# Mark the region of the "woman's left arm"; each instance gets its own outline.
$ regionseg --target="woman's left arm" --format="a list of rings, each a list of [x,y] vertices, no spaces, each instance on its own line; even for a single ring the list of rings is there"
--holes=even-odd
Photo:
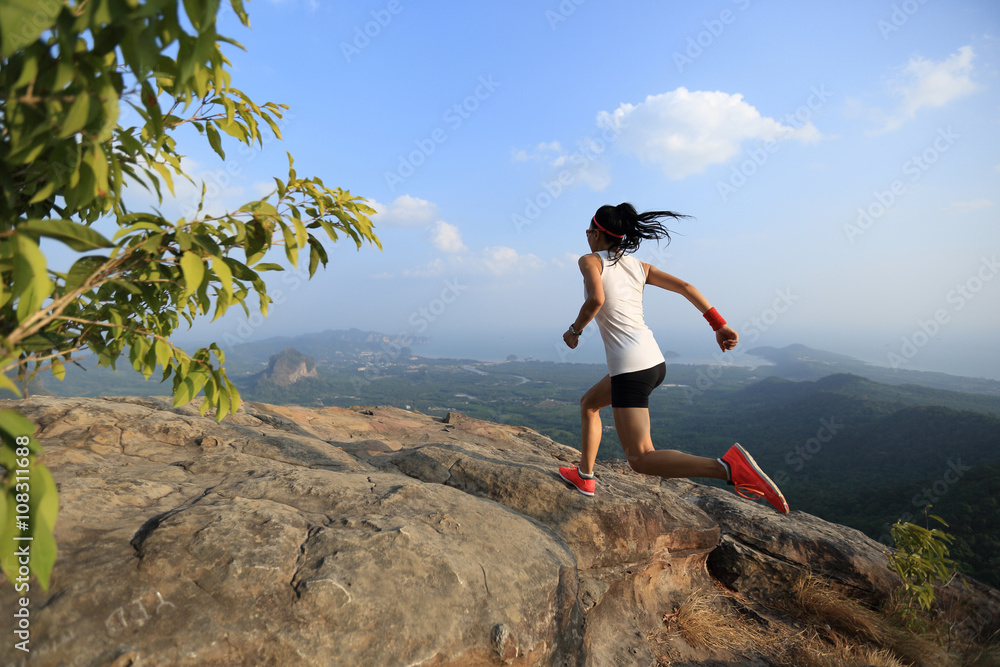
[[[682,295],[703,314],[712,309],[711,304],[704,295],[691,284],[663,271],[652,265],[643,263],[647,275],[646,283]],[[715,331],[718,345],[723,352],[734,349],[739,339],[738,333],[728,325],[724,325]]]

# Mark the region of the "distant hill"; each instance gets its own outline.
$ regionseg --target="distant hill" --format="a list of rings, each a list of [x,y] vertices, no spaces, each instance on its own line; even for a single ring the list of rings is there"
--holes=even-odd
[[[411,346],[425,344],[429,341],[424,337],[391,335],[352,328],[347,330],[328,330],[317,333],[304,334],[292,337],[275,337],[234,345],[226,352],[241,363],[255,361],[259,363],[287,348],[293,347],[300,352],[310,356],[320,363],[327,363],[362,354],[384,354],[388,359],[405,358],[413,355]]]
[[[270,358],[268,368],[260,373],[255,379],[255,384],[270,383],[285,388],[305,378],[318,378],[315,360],[310,356],[303,354],[294,348],[287,348]]]
[[[800,344],[793,344],[783,348],[759,347],[748,350],[748,354],[767,360],[774,365],[760,371],[789,380],[814,380],[834,374],[847,373],[858,375],[877,382],[896,385],[903,384],[921,385],[946,390],[987,394],[1000,398],[1000,382],[984,378],[972,378],[941,373],[889,368],[872,364],[841,354],[816,350]]]
[[[746,405],[767,402],[797,400],[819,392],[853,396],[874,401],[894,409],[916,406],[942,406],[960,410],[971,410],[1000,416],[1000,399],[989,395],[949,390],[913,384],[896,385],[883,383],[849,373],[836,373],[811,381],[796,381],[774,376],[768,377],[746,389],[741,398]]]

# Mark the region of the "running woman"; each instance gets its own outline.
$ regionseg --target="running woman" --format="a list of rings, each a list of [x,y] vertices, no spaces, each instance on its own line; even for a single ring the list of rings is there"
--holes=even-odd
[[[721,351],[734,350],[739,336],[694,286],[632,256],[644,239],[671,239],[662,220],[689,217],[669,211],[638,212],[630,203],[599,207],[586,232],[591,254],[582,256],[578,263],[584,279],[585,299],[577,317],[562,337],[569,348],[576,348],[584,328],[595,319],[604,343],[609,374],[588,390],[581,400],[581,457],[579,467],[561,467],[558,474],[587,496],[595,495],[594,467],[601,437],[600,409],[611,404],[616,430],[631,468],[640,473],[667,478],[703,477],[727,480],[743,498],[765,499],[782,514],[790,511],[782,494],[741,445],[735,443],[720,459],[707,458],[673,450],[655,450],[652,444],[648,406],[649,394],[665,379],[665,359],[644,320],[642,296],[646,284],[680,294],[698,309],[714,329]]]

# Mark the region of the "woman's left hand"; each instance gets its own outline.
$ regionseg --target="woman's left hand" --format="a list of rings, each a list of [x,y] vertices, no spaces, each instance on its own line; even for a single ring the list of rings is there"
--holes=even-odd
[[[739,337],[738,333],[731,327],[727,325],[724,325],[716,331],[716,338],[721,350],[724,352],[734,349],[737,344]]]
[[[567,329],[567,330],[563,335],[563,339],[567,346],[572,349],[576,348],[579,342],[579,336],[572,333],[571,329]]]

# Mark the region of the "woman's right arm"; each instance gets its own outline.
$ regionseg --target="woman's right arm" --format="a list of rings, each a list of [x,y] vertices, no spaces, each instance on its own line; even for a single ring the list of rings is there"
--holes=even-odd
[[[578,264],[584,278],[585,292],[586,297],[577,317],[571,325],[571,329],[564,333],[564,340],[570,348],[576,348],[580,336],[572,334],[574,330],[578,335],[591,322],[604,303],[605,298],[601,276],[603,265],[602,261],[596,255],[591,254],[580,257]]]

